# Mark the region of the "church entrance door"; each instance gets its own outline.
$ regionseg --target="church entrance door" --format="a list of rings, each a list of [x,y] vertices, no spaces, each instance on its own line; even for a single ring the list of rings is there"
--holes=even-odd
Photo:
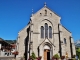
[[[50,50],[48,49],[44,49],[44,60],[50,60]]]

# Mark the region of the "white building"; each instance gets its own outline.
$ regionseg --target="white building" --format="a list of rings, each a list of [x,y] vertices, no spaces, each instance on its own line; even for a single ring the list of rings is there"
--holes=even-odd
[[[11,46],[12,48],[11,44],[10,44],[1,38],[0,39],[0,57],[14,57],[14,56],[11,51],[12,50]]]

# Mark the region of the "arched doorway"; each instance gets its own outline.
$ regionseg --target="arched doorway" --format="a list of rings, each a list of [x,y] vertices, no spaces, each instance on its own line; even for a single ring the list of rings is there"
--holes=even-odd
[[[50,60],[50,47],[47,45],[45,45],[44,48],[44,60]]]

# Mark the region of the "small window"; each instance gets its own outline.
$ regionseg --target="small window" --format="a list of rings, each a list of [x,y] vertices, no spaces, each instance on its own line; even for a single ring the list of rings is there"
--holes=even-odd
[[[48,38],[48,25],[49,24],[45,23],[45,38]]]
[[[64,40],[64,44],[67,44],[66,41],[65,37]]]
[[[52,38],[52,28],[53,27],[49,26],[49,38]]]
[[[45,16],[47,16],[47,10],[45,10]]]
[[[7,53],[4,54],[7,55]]]
[[[41,38],[44,38],[44,28],[45,27],[41,26]]]
[[[49,14],[52,16],[52,13]]]
[[[40,16],[42,16],[42,13],[40,13]]]

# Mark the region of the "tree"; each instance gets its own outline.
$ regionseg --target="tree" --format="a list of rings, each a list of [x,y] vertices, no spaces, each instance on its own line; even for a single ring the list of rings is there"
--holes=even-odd
[[[76,49],[76,54],[79,58],[79,60],[80,60],[80,48],[78,46]]]

